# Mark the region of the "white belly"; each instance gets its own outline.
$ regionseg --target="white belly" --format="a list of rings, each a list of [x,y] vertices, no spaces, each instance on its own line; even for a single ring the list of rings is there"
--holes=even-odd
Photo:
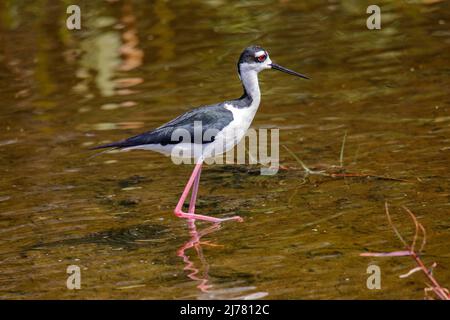
[[[251,106],[246,108],[236,108],[229,104],[225,105],[225,108],[229,110],[233,113],[233,121],[228,125],[222,129],[216,137],[214,142],[209,145],[205,150],[203,156],[206,158],[213,157],[225,153],[230,150],[242,140],[250,126],[259,106],[259,99],[253,102]]]
[[[210,144],[203,144],[181,143],[176,144],[169,144],[165,145],[157,144],[153,144],[141,145],[122,149],[122,151],[137,150],[149,150],[157,152],[174,158],[187,159],[197,159],[201,158]]]

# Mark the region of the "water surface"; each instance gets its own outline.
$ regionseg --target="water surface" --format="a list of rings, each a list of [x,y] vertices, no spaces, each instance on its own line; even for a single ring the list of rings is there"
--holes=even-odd
[[[366,8],[371,3],[363,1],[162,1],[123,1],[81,1],[82,31],[69,31],[65,27],[67,1],[2,1],[0,12],[0,234],[0,297],[6,299],[89,298],[180,299],[351,299],[355,298],[422,299],[425,280],[418,274],[404,280],[397,277],[414,266],[408,258],[362,258],[359,253],[402,249],[384,217],[384,201],[389,201],[397,225],[405,236],[411,236],[414,228],[399,206],[408,205],[428,230],[425,262],[438,262],[436,276],[445,286],[450,284],[449,226],[450,202],[450,8],[449,1],[382,1],[382,30],[370,31],[366,28]],[[262,101],[253,128],[280,128],[280,142],[312,168],[339,166],[341,143],[347,134],[343,160],[346,171],[400,179],[306,177],[296,160],[284,148],[280,149],[281,164],[292,169],[273,176],[255,174],[260,166],[207,166],[202,175],[198,212],[224,217],[239,214],[245,223],[225,223],[220,227],[198,222],[196,228],[171,213],[193,166],[175,166],[167,157],[149,152],[114,153],[93,157],[88,147],[146,131],[195,106],[238,97],[242,93],[234,65],[243,47],[258,43],[268,49],[274,61],[312,77],[311,81],[298,80],[272,70],[260,74]],[[382,290],[366,289],[366,269],[369,263],[377,263],[382,269]],[[78,264],[82,274],[82,290],[66,289],[66,267]]]

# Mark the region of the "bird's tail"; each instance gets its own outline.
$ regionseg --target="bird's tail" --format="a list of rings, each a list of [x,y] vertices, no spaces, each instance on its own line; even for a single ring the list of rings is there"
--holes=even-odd
[[[109,148],[119,148],[123,147],[123,141],[118,141],[120,142],[114,142],[97,146],[95,146],[88,149],[90,150],[95,150]]]
[[[113,150],[119,149],[123,147],[123,142],[121,141],[117,142],[114,142],[97,146],[91,147],[88,149],[91,150],[107,149],[109,150],[104,150],[100,152],[94,154],[90,156],[89,155],[89,159],[96,157],[102,154],[107,153]]]

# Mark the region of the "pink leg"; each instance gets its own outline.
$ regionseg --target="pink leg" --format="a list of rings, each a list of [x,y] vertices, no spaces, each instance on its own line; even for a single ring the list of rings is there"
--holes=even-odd
[[[191,198],[189,206],[188,213],[193,213],[195,212],[195,208],[198,190],[202,168],[201,166],[194,181],[192,193],[191,191]]]
[[[196,214],[190,212],[192,210],[189,210],[189,213],[182,212],[182,207],[188,195],[190,190],[193,186],[198,177],[200,180],[200,173],[202,165],[201,161],[196,164],[196,165],[186,185],[184,190],[174,211],[175,215],[181,218],[184,218],[198,220],[202,220],[216,223],[225,221],[230,220],[237,220],[241,222],[244,220],[240,217],[236,216],[228,218],[217,218],[204,215],[200,215]],[[194,190],[192,197],[196,199],[197,191],[194,185]],[[193,205],[191,204],[189,209],[194,209],[196,207],[191,207]],[[197,184],[197,190],[198,188],[198,182]]]

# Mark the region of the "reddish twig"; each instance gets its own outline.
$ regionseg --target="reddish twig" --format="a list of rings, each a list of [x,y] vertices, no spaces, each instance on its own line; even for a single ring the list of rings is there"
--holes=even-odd
[[[427,284],[427,288],[425,288],[425,293],[428,298],[428,291],[433,291],[438,298],[444,300],[450,300],[450,295],[448,290],[440,285],[434,276],[431,270],[438,265],[434,262],[431,268],[427,268],[421,259],[420,255],[426,243],[426,234],[425,229],[422,224],[418,221],[416,217],[407,207],[403,206],[403,208],[409,215],[413,221],[415,226],[415,233],[411,245],[408,245],[401,235],[400,233],[393,223],[389,211],[388,203],[385,201],[385,210],[389,224],[397,236],[407,250],[384,253],[363,253],[359,256],[372,257],[390,257],[409,256],[414,260],[418,267],[412,269],[404,275],[399,277],[404,278],[420,270],[431,284]],[[422,239],[422,243],[418,254],[415,250],[416,243],[421,233]]]

